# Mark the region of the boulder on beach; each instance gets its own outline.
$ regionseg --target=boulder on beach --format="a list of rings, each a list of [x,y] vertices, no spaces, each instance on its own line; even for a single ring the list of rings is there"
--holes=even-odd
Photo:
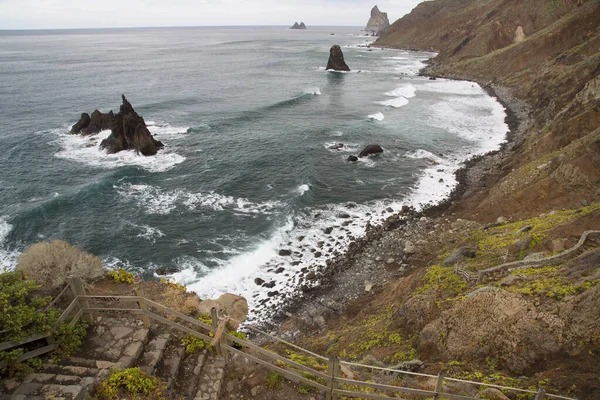
[[[343,53],[339,45],[333,45],[330,50],[330,54],[326,69],[336,71],[350,71],[350,69],[345,62],[344,59]]]
[[[383,150],[381,146],[377,144],[372,144],[367,146],[359,153],[358,157],[362,158],[365,157],[372,155],[378,154],[383,152]]]
[[[116,153],[125,150],[135,150],[145,156],[155,155],[163,146],[161,142],[154,139],[147,127],[143,118],[137,114],[123,94],[122,97],[123,103],[120,107],[120,112],[114,116],[114,121],[111,135],[100,143],[100,148],[107,150],[108,153]]]
[[[96,134],[104,130],[112,129],[115,117],[112,111],[108,113],[103,113],[96,109],[91,115],[82,112],[80,120],[72,127],[70,134],[81,134],[85,136]]]

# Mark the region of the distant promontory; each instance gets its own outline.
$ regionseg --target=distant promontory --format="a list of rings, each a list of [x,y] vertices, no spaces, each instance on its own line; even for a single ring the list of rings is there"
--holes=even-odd
[[[305,23],[303,22],[302,21],[299,25],[298,22],[295,22],[292,27],[288,28],[291,29],[307,29]]]
[[[375,36],[378,36],[385,32],[389,27],[390,25],[387,13],[381,12],[376,4],[372,9],[370,18],[364,30],[368,33],[370,33]]]

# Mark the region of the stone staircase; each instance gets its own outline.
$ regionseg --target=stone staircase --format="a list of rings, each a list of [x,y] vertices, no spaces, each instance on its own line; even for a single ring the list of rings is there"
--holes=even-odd
[[[0,380],[0,400],[20,400],[63,399],[78,400],[89,399],[93,395],[94,385],[110,374],[111,369],[137,367],[147,373],[161,378],[166,382],[171,398],[189,400],[218,400],[224,375],[225,360],[212,352],[206,351],[194,354],[186,354],[180,340],[185,335],[159,325],[153,325],[148,329],[144,328],[142,322],[131,318],[118,318],[98,317],[77,356],[56,362],[45,362],[40,370],[23,377]]]

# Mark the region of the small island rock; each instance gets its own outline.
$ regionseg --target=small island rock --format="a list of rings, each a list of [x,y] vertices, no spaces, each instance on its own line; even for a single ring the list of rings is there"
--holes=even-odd
[[[162,143],[154,139],[147,127],[143,118],[137,114],[123,94],[122,97],[123,103],[120,107],[120,112],[115,116],[111,135],[100,143],[100,148],[107,150],[107,152],[112,154],[124,150],[135,150],[145,156],[155,155],[160,148],[164,147]]]
[[[377,5],[372,8],[371,12],[371,16],[364,30],[365,31],[374,35],[378,36],[385,32],[389,27],[390,25],[387,13],[381,12]]]
[[[339,45],[333,45],[330,50],[330,54],[326,69],[328,70],[341,71],[350,71],[350,69],[345,62],[344,59],[343,53]]]
[[[298,22],[295,22],[293,26],[288,29],[307,29],[305,24],[302,21],[299,25]]]
[[[362,158],[367,156],[372,155],[378,154],[383,152],[383,150],[380,145],[374,144],[366,146],[359,154],[358,157]]]

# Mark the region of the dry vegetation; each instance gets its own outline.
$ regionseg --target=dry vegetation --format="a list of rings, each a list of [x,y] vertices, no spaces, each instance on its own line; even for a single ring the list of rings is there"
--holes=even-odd
[[[29,247],[18,259],[17,270],[22,271],[28,279],[33,279],[43,285],[43,289],[52,289],[65,285],[70,278],[80,278],[84,281],[100,277],[103,273],[103,267],[101,259],[82,250],[81,249],[61,240],[55,240],[47,242],[40,242]]]

